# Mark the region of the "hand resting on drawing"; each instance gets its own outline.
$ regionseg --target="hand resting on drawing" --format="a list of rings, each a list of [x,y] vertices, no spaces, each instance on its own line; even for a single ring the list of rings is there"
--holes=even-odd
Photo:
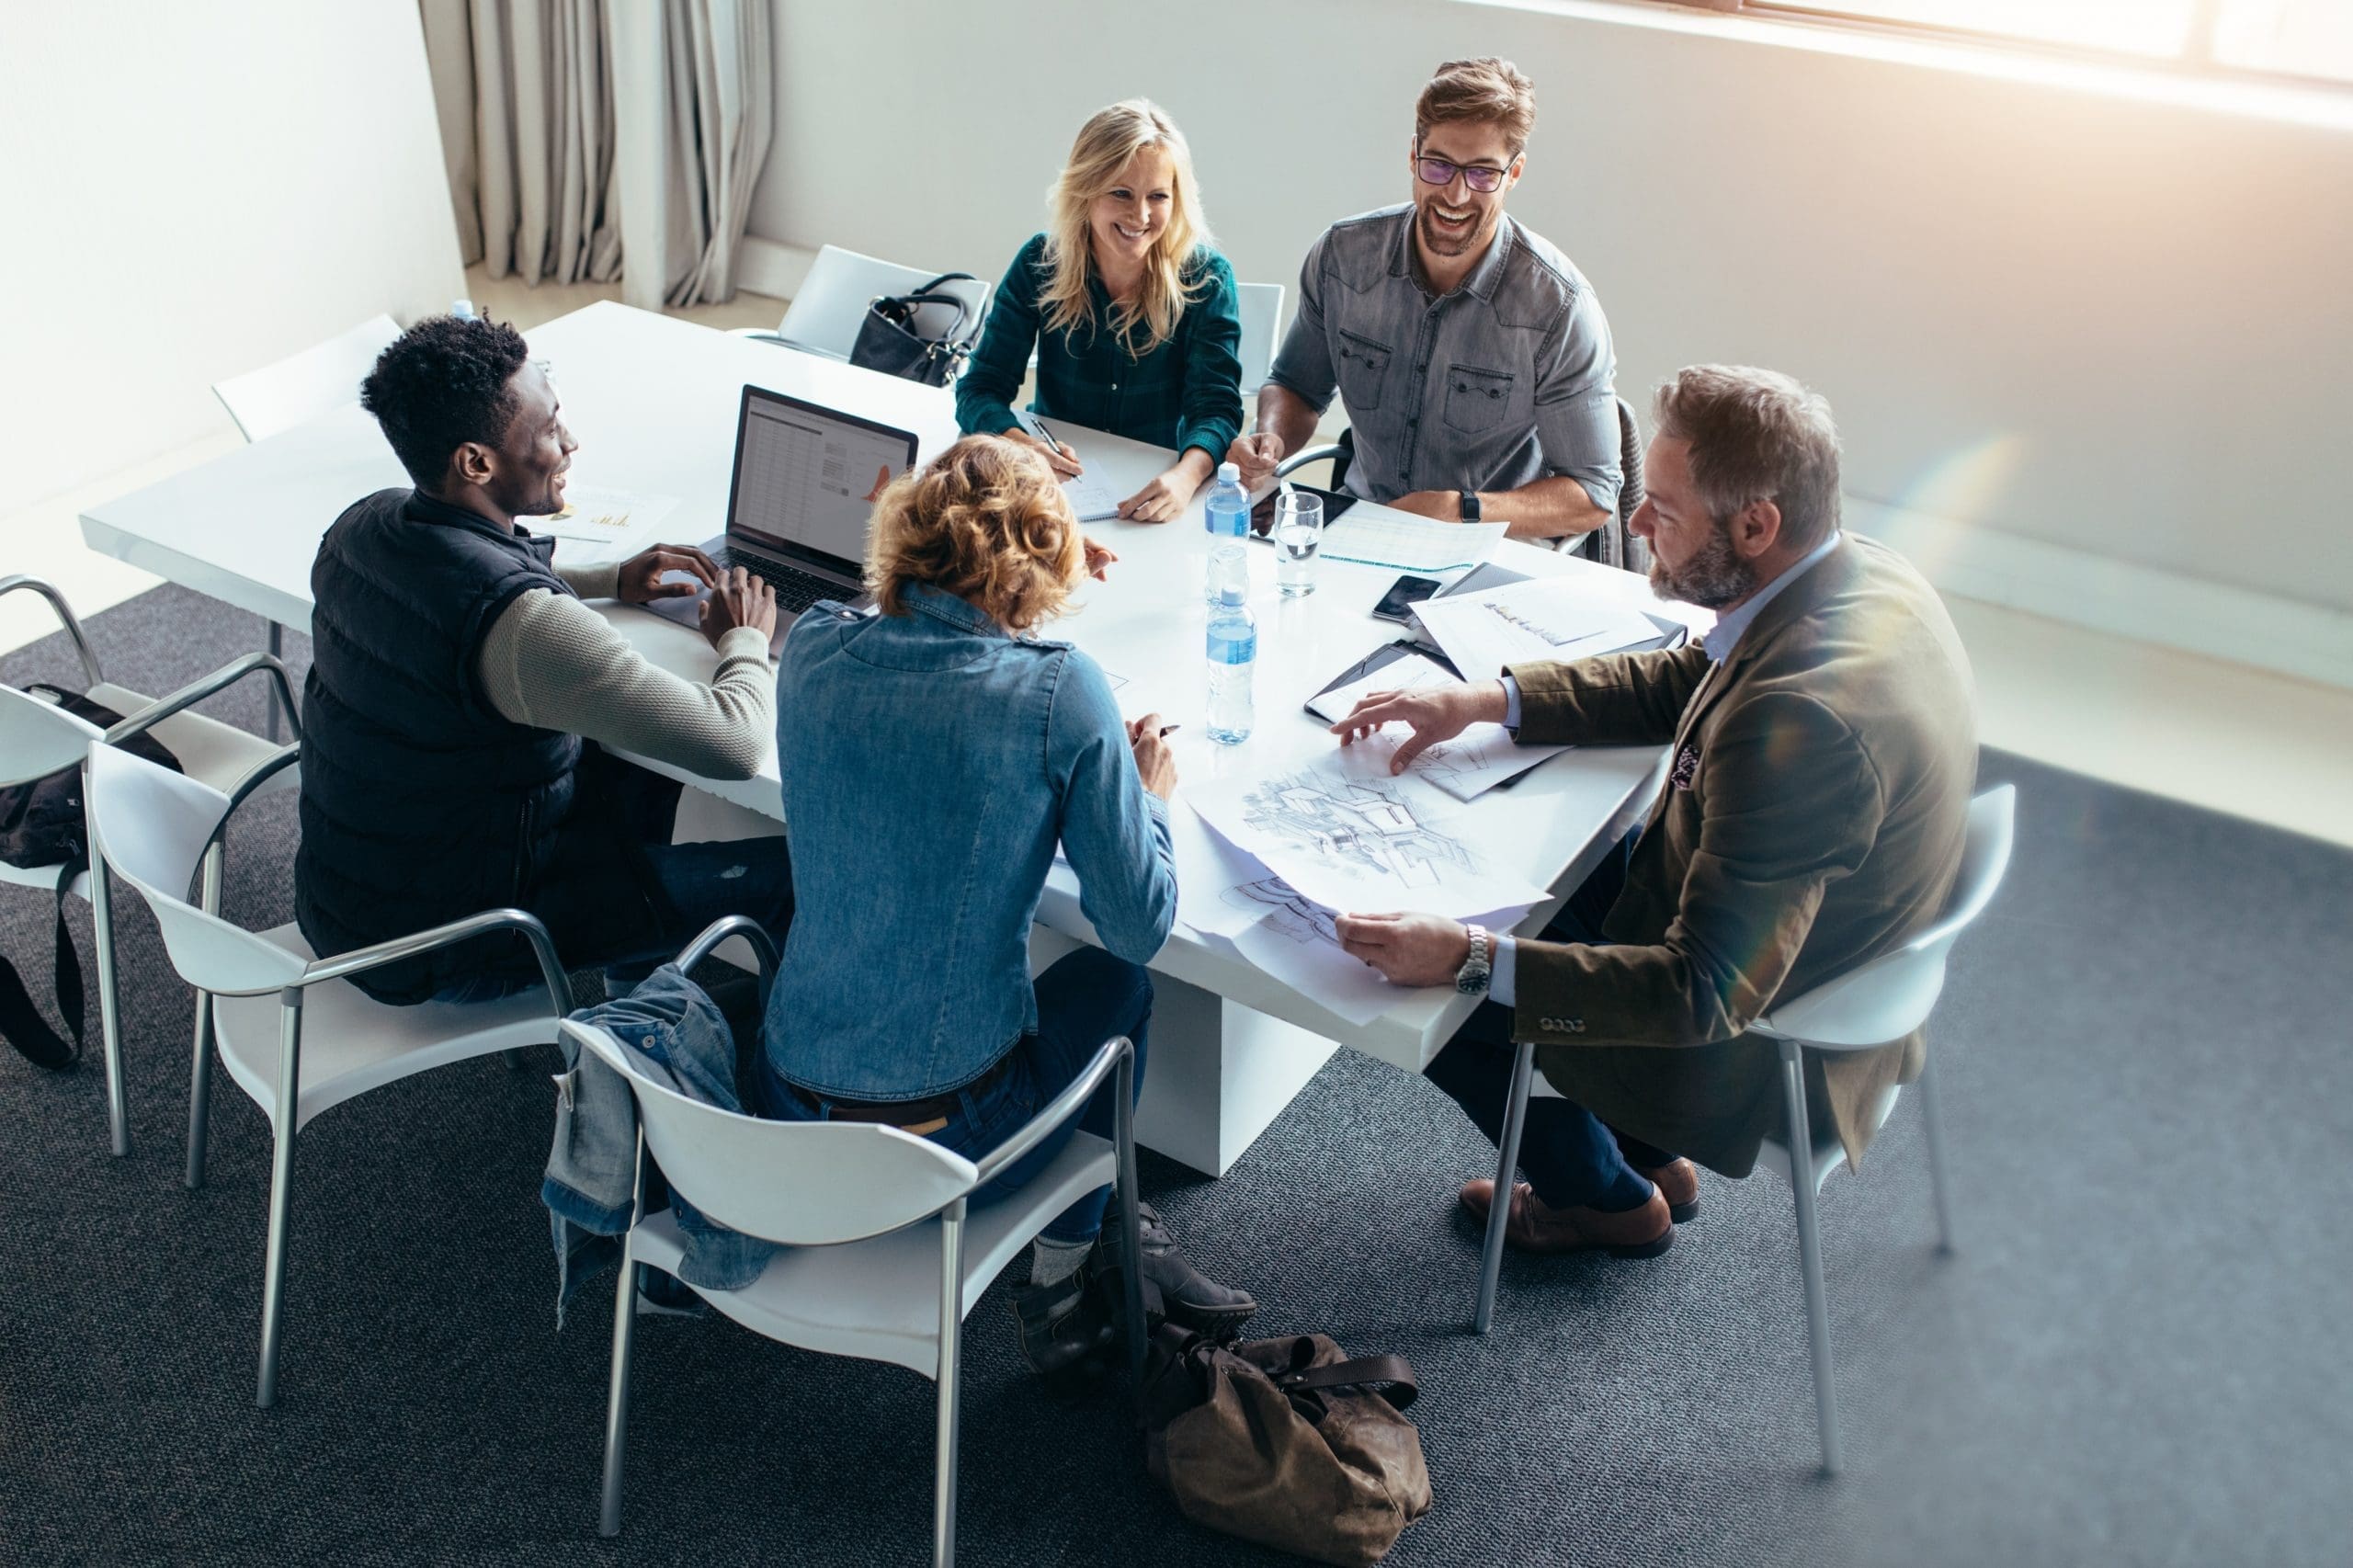
[[[1337,914],[1335,926],[1342,949],[1381,972],[1391,983],[1404,986],[1451,984],[1470,954],[1470,937],[1465,925],[1427,913],[1366,915]]]
[[[1507,711],[1507,698],[1501,680],[1406,691],[1381,691],[1368,694],[1346,718],[1329,727],[1346,745],[1371,734],[1389,722],[1402,722],[1411,727],[1411,736],[1399,744],[1389,764],[1392,774],[1402,773],[1427,747],[1453,738],[1477,722],[1503,722]]]

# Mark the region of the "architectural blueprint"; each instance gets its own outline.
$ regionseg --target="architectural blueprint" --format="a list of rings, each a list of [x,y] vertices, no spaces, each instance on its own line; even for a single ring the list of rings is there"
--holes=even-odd
[[[1426,749],[1408,766],[1411,772],[1464,802],[1571,748],[1565,745],[1521,745],[1500,723],[1483,722],[1469,726],[1461,735]],[[1335,723],[1345,718],[1365,698],[1377,691],[1412,691],[1461,685],[1452,674],[1426,657],[1412,655],[1392,661],[1366,676],[1317,696],[1309,703],[1310,710]],[[1356,777],[1386,775],[1392,754],[1410,733],[1404,724],[1393,724],[1342,748],[1343,760]]]

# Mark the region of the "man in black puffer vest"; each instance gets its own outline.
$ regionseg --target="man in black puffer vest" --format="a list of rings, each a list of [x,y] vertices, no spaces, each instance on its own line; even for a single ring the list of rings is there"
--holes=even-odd
[[[615,568],[556,568],[553,540],[531,535],[517,520],[560,511],[573,443],[551,385],[511,327],[444,316],[421,323],[383,351],[361,392],[416,488],[381,491],[351,506],[324,535],[313,570],[313,661],[306,682],[296,912],[304,937],[321,955],[347,951],[496,907],[522,907],[545,921],[567,968],[609,966],[628,983],[724,913],[754,915],[780,941],[791,909],[784,839],[671,846],[677,786],[602,754],[596,742],[656,756],[699,774],[743,778],[756,774],[772,737],[774,596],[756,579],[719,572],[699,550],[660,545]],[[650,665],[581,598],[608,595],[632,603],[695,589],[659,579],[678,571],[713,587],[703,625],[721,659],[710,684],[687,682]],[[502,934],[353,977],[386,1003],[487,999],[537,983],[539,970],[520,938]]]

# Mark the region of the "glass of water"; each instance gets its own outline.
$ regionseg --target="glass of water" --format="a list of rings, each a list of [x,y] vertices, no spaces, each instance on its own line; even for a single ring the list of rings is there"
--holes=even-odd
[[[1324,519],[1321,497],[1289,489],[1278,496],[1271,538],[1277,551],[1277,583],[1283,598],[1302,597],[1314,592],[1315,563],[1320,546]]]

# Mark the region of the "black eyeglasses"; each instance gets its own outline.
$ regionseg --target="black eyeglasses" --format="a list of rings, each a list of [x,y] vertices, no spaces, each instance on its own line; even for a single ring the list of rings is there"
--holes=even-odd
[[[1481,193],[1492,193],[1501,187],[1507,169],[1477,165],[1459,165],[1445,159],[1429,155],[1419,155],[1415,161],[1417,176],[1425,183],[1438,187],[1449,186],[1459,173],[1469,190]]]

